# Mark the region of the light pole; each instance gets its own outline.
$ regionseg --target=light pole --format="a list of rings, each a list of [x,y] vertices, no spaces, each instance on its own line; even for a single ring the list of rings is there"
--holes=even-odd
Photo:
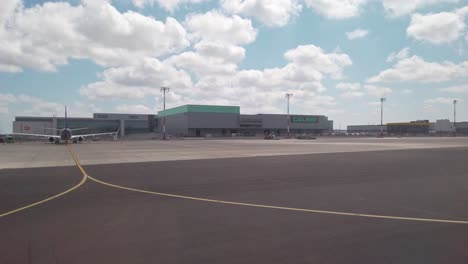
[[[290,135],[290,123],[289,108],[290,98],[294,95],[291,93],[286,93],[287,103],[287,136],[289,139]]]
[[[454,108],[454,135],[456,138],[456,107],[457,101],[456,98],[453,102]]]
[[[163,93],[163,140],[166,140],[166,118],[165,107],[166,103],[165,102],[166,92],[169,92],[171,88],[163,86],[162,88],[161,86],[161,90]]]
[[[383,104],[386,100],[386,98],[382,97],[380,98],[381,106],[381,117],[380,132],[380,136],[383,137]]]

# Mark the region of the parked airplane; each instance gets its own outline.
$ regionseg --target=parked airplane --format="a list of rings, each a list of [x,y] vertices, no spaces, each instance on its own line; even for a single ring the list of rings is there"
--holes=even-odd
[[[53,130],[60,131],[58,135],[31,134],[27,133],[13,133],[9,135],[37,137],[48,138],[48,141],[52,143],[59,144],[61,140],[67,143],[71,141],[75,144],[84,141],[85,137],[90,137],[110,135],[115,136],[118,134],[119,130],[115,132],[101,133],[93,134],[73,135],[72,131],[88,129],[89,128],[76,128],[72,129],[68,128],[67,110],[65,105],[65,128],[62,129],[48,128]]]

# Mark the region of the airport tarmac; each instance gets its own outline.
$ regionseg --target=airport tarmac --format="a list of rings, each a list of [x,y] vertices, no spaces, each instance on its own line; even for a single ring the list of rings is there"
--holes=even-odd
[[[343,138],[323,137],[315,140],[299,140],[295,139],[281,140],[266,140],[244,139],[220,140],[215,139],[207,140],[202,139],[196,140],[174,140],[166,141],[156,140],[134,141],[100,141],[94,142],[88,141],[82,144],[72,145],[82,165],[142,162],[177,160],[209,159],[220,158],[307,154],[328,153],[353,152],[388,150],[415,149],[425,149],[447,147],[468,147],[468,137],[446,138]],[[0,168],[27,168],[53,166],[72,166],[74,162],[65,148],[53,144],[41,142],[37,143],[6,144],[0,145]]]
[[[62,159],[78,164],[73,166],[9,169],[0,169],[0,263],[317,263],[465,263],[468,258],[468,171],[466,138],[427,139],[370,139],[314,141],[251,141],[247,140],[221,141],[216,140],[155,142],[103,142],[66,146],[39,144],[7,145],[9,149],[20,148],[42,149],[43,154],[36,156],[35,161],[63,155]],[[135,163],[119,161],[136,159],[139,145],[147,156],[159,157],[153,146],[171,152],[172,159],[177,159],[177,153],[191,151],[191,160],[152,161]],[[110,148],[113,154],[100,159],[101,165],[84,164],[87,155],[100,155]],[[4,214],[50,197],[54,199],[9,214]],[[250,152],[244,157],[229,158],[229,155],[241,155],[243,150]],[[200,159],[196,159],[196,149],[200,149]]]

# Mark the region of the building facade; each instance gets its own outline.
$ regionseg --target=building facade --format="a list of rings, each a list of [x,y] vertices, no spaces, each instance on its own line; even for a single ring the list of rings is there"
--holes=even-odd
[[[104,120],[118,120],[119,124],[119,132],[121,136],[133,134],[151,133],[157,131],[158,124],[158,120],[156,115],[148,114],[131,114],[109,113],[93,113],[93,119]]]
[[[185,105],[158,112],[157,115],[101,113],[95,113],[92,118],[86,118],[68,117],[68,128],[87,128],[76,132],[76,134],[98,133],[119,131],[121,136],[148,133],[162,133],[164,121],[166,125],[168,135],[187,137],[223,136],[258,136],[273,133],[279,136],[287,135],[288,122],[291,135],[300,134],[324,134],[333,132],[333,121],[322,115],[292,115],[288,116],[283,114],[256,114],[252,115],[240,114],[240,106],[203,105]],[[30,117],[18,116],[13,123],[13,133],[51,134],[58,133],[53,129],[60,129],[65,127],[65,119],[61,117]]]
[[[449,122],[451,121],[447,119],[443,119],[439,120],[435,120],[437,121],[433,123],[430,123],[430,128],[429,126],[430,133],[440,135],[452,134],[455,132],[455,128],[453,122]]]
[[[57,120],[53,118],[49,117],[16,117],[13,123],[13,132],[16,133],[45,134],[43,135],[53,135],[56,133],[55,129],[57,125]]]
[[[161,124],[165,118],[167,133],[178,136],[200,137],[209,136],[231,136],[235,135],[250,136],[258,136],[273,133],[279,136],[287,135],[288,121],[291,135],[304,133],[313,134],[318,134],[329,133],[333,128],[333,122],[330,122],[326,116],[318,115],[290,115],[290,116],[278,114],[258,114],[252,115],[240,114],[240,106],[234,106],[194,105],[186,105],[158,112],[158,119]],[[162,126],[159,126],[159,131],[162,132]]]
[[[456,122],[455,126],[456,128],[456,132],[457,134],[468,135],[468,122]]]
[[[347,133],[361,133],[375,135],[379,134],[381,132],[381,128],[383,133],[387,133],[387,127],[384,123],[384,125],[353,125],[347,126]]]
[[[119,114],[109,114],[95,113],[93,118],[71,117],[67,117],[67,124],[69,129],[82,128],[86,129],[74,131],[75,135],[83,134],[102,133],[119,131],[119,136],[124,136],[130,134],[145,133],[154,132],[157,128],[157,120],[155,115],[141,115]],[[13,133],[23,133],[38,134],[53,135],[57,133],[56,129],[60,129],[65,127],[65,118],[61,117],[41,117],[17,116],[13,122]]]
[[[393,123],[388,123],[386,124],[387,128],[387,133],[390,135],[424,135],[429,134],[430,129],[430,125],[429,120],[418,120],[416,121],[407,122]]]
[[[458,122],[455,124],[448,119],[441,119],[434,122],[430,122],[427,120],[422,120],[407,122],[388,123],[383,125],[383,131],[385,134],[401,136],[404,135],[428,135],[426,134],[445,136],[449,136],[454,134],[456,128],[456,133],[460,135],[468,135],[468,122]],[[351,125],[347,127],[347,133],[355,133],[378,134],[380,131],[380,125]]]

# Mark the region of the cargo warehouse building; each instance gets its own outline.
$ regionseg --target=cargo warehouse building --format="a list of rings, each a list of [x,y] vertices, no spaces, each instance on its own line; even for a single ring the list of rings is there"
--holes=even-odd
[[[455,132],[462,135],[468,135],[468,122],[458,122],[454,124],[447,119],[441,119],[434,122],[429,122],[429,120],[419,120],[407,122],[389,123],[385,124],[381,127],[380,125],[351,125],[347,127],[347,133],[362,133],[366,134],[375,135],[380,133],[380,129],[382,128],[384,134],[395,136],[412,135],[427,135],[431,134],[436,135],[443,135],[452,134]]]
[[[121,136],[132,134],[151,133],[162,133],[163,127],[163,119],[165,119],[167,135],[195,137],[216,136],[257,136],[272,133],[281,136],[287,134],[288,116],[283,114],[258,114],[252,115],[240,114],[240,106],[194,105],[184,105],[162,111],[155,115],[120,114],[104,113],[95,113],[92,118],[84,118],[68,117],[68,128],[89,128],[85,130],[76,131],[78,133],[95,133],[119,131]],[[63,128],[66,120],[62,117],[30,117],[18,116],[13,123],[13,133],[51,134],[56,133],[51,128]],[[289,115],[290,134],[323,134],[331,132],[333,128],[333,122],[323,115]]]
[[[199,105],[186,105],[158,112],[159,123],[162,123],[162,118],[166,117],[167,133],[179,136],[189,136],[194,137],[211,135],[216,136],[225,136],[240,135],[249,136],[262,135],[270,133],[274,133],[279,136],[286,135],[287,131],[288,119],[287,115],[277,114],[258,114],[252,115],[240,114],[240,106],[221,106]],[[301,134],[305,133],[312,134],[322,134],[331,132],[333,125],[326,116],[320,115],[290,115],[289,120],[291,134]]]

